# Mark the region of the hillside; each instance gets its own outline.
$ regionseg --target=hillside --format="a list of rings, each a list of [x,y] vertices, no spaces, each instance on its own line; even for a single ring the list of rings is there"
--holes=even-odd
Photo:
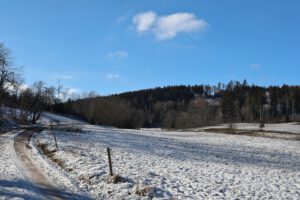
[[[66,102],[54,105],[54,111],[66,114],[74,114],[82,117],[92,124],[109,125],[124,128],[157,127],[172,129],[182,129],[212,125],[227,122],[280,122],[299,121],[300,107],[300,87],[287,85],[263,87],[254,85],[249,86],[245,80],[243,83],[231,81],[227,84],[218,84],[218,86],[203,85],[187,86],[173,86],[143,90],[112,95],[108,96],[88,97],[77,100],[69,100]]]

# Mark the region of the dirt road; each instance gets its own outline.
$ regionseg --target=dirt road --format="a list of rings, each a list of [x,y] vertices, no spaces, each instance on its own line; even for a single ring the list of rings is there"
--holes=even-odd
[[[34,163],[31,158],[29,149],[28,149],[31,136],[36,132],[41,130],[38,129],[27,130],[22,132],[15,137],[14,143],[15,157],[15,161],[18,167],[26,179],[32,183],[33,190],[37,193],[41,199],[74,199],[73,195],[69,193],[61,191],[52,184],[49,180],[43,173]]]

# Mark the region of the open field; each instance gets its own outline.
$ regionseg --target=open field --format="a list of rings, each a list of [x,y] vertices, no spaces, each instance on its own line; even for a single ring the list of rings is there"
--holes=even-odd
[[[153,189],[147,194],[156,199],[264,199],[300,199],[300,158],[299,141],[223,134],[203,132],[176,132],[156,130],[126,130],[88,125],[80,125],[84,133],[62,132],[56,132],[59,149],[54,156],[65,163],[63,168],[52,162],[48,162],[52,167],[62,171],[82,189],[89,192],[95,199],[141,199],[135,192],[137,187],[141,190],[146,187]],[[124,182],[116,184],[108,184],[106,180],[108,173],[108,167],[106,147],[112,148],[113,170],[124,178]],[[38,143],[46,144],[51,151],[55,149],[53,137],[48,131],[35,135],[33,142],[34,147]],[[286,124],[285,127],[295,132],[295,125]],[[279,127],[282,131],[282,126],[275,125],[276,131]],[[58,179],[54,173],[52,179]]]
[[[39,123],[49,124],[49,119],[56,119],[68,127],[53,129],[58,143],[58,150],[56,150],[53,134],[47,129],[40,133],[35,133],[31,139],[29,147],[24,150],[35,169],[44,175],[43,180],[65,192],[64,197],[71,199],[201,199],[300,199],[300,143],[289,136],[299,134],[300,126],[294,123],[284,124],[267,124],[261,132],[284,135],[288,138],[281,139],[248,135],[248,131],[257,132],[257,124],[235,124],[237,134],[222,134],[226,129],[227,125],[203,128],[190,131],[166,131],[159,129],[144,129],[138,130],[120,129],[109,127],[94,126],[75,119],[66,118],[62,116],[45,114]],[[20,153],[16,147],[16,141],[20,132],[3,133],[0,138],[1,146],[1,163],[0,199],[16,197],[26,199],[41,199],[48,194],[35,191],[33,185],[34,176],[26,173],[26,167],[20,161]],[[106,148],[110,146],[112,153],[113,173],[122,176],[117,184],[109,183],[108,177],[109,171]]]

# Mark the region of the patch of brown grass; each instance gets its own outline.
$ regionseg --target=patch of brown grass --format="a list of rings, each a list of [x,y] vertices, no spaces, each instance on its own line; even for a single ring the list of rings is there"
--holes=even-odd
[[[79,180],[86,183],[90,185],[93,185],[93,183],[91,179],[93,178],[93,176],[81,175],[79,176]]]
[[[81,128],[72,126],[63,126],[61,127],[57,127],[53,129],[56,131],[67,132],[82,133],[83,131]]]
[[[55,157],[55,154],[53,154],[57,151],[55,150],[50,151],[47,144],[43,143],[39,143],[37,144],[38,148],[40,148],[43,154],[48,157],[51,161],[55,163],[63,169],[68,172],[73,171],[73,169],[71,168],[67,168],[64,161],[62,159]]]
[[[123,182],[125,182],[125,179],[119,175],[112,175],[114,176],[109,176],[106,178],[106,182],[110,184],[113,183],[113,184],[117,184]]]
[[[52,156],[53,153],[48,149],[48,145],[44,143],[39,143],[37,144],[38,148],[40,148],[43,154],[48,157],[52,157],[53,155]]]
[[[52,161],[54,162],[62,168],[65,168],[65,165],[64,161],[58,158],[53,157]]]
[[[146,187],[140,188],[137,187],[135,191],[135,193],[136,195],[145,197],[147,196],[151,198],[153,198],[155,193],[155,187],[148,186],[144,186]]]

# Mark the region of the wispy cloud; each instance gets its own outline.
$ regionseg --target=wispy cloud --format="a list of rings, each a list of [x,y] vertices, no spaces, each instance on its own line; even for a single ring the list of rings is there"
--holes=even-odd
[[[69,80],[73,79],[74,78],[70,75],[64,74],[58,74],[60,75],[57,74],[52,76],[54,77],[52,78],[56,79]]]
[[[110,59],[119,58],[124,58],[128,57],[128,52],[124,51],[113,51],[115,52],[111,52],[106,55],[106,58]]]
[[[69,75],[61,75],[60,78],[63,79],[67,80],[72,79],[73,79],[73,77]]]
[[[162,16],[158,16],[155,12],[151,11],[146,12],[137,14],[133,18],[133,23],[135,27],[136,32],[140,34],[148,32],[152,32],[155,36],[156,39],[161,40],[166,40],[171,39],[175,37],[180,33],[186,33],[199,32],[204,30],[209,24],[203,19],[199,19],[192,13],[187,13],[181,12]]]
[[[126,16],[122,16],[116,19],[118,20],[115,20],[119,23],[123,22],[127,20],[127,17]]]
[[[120,78],[120,75],[119,74],[109,73],[104,77],[108,80],[115,80]]]
[[[132,14],[133,10],[131,8],[128,12],[120,16],[115,20],[119,23],[120,23],[124,22],[128,20],[128,17],[129,19]]]
[[[250,67],[253,69],[257,69],[261,68],[261,64],[250,64]]]

